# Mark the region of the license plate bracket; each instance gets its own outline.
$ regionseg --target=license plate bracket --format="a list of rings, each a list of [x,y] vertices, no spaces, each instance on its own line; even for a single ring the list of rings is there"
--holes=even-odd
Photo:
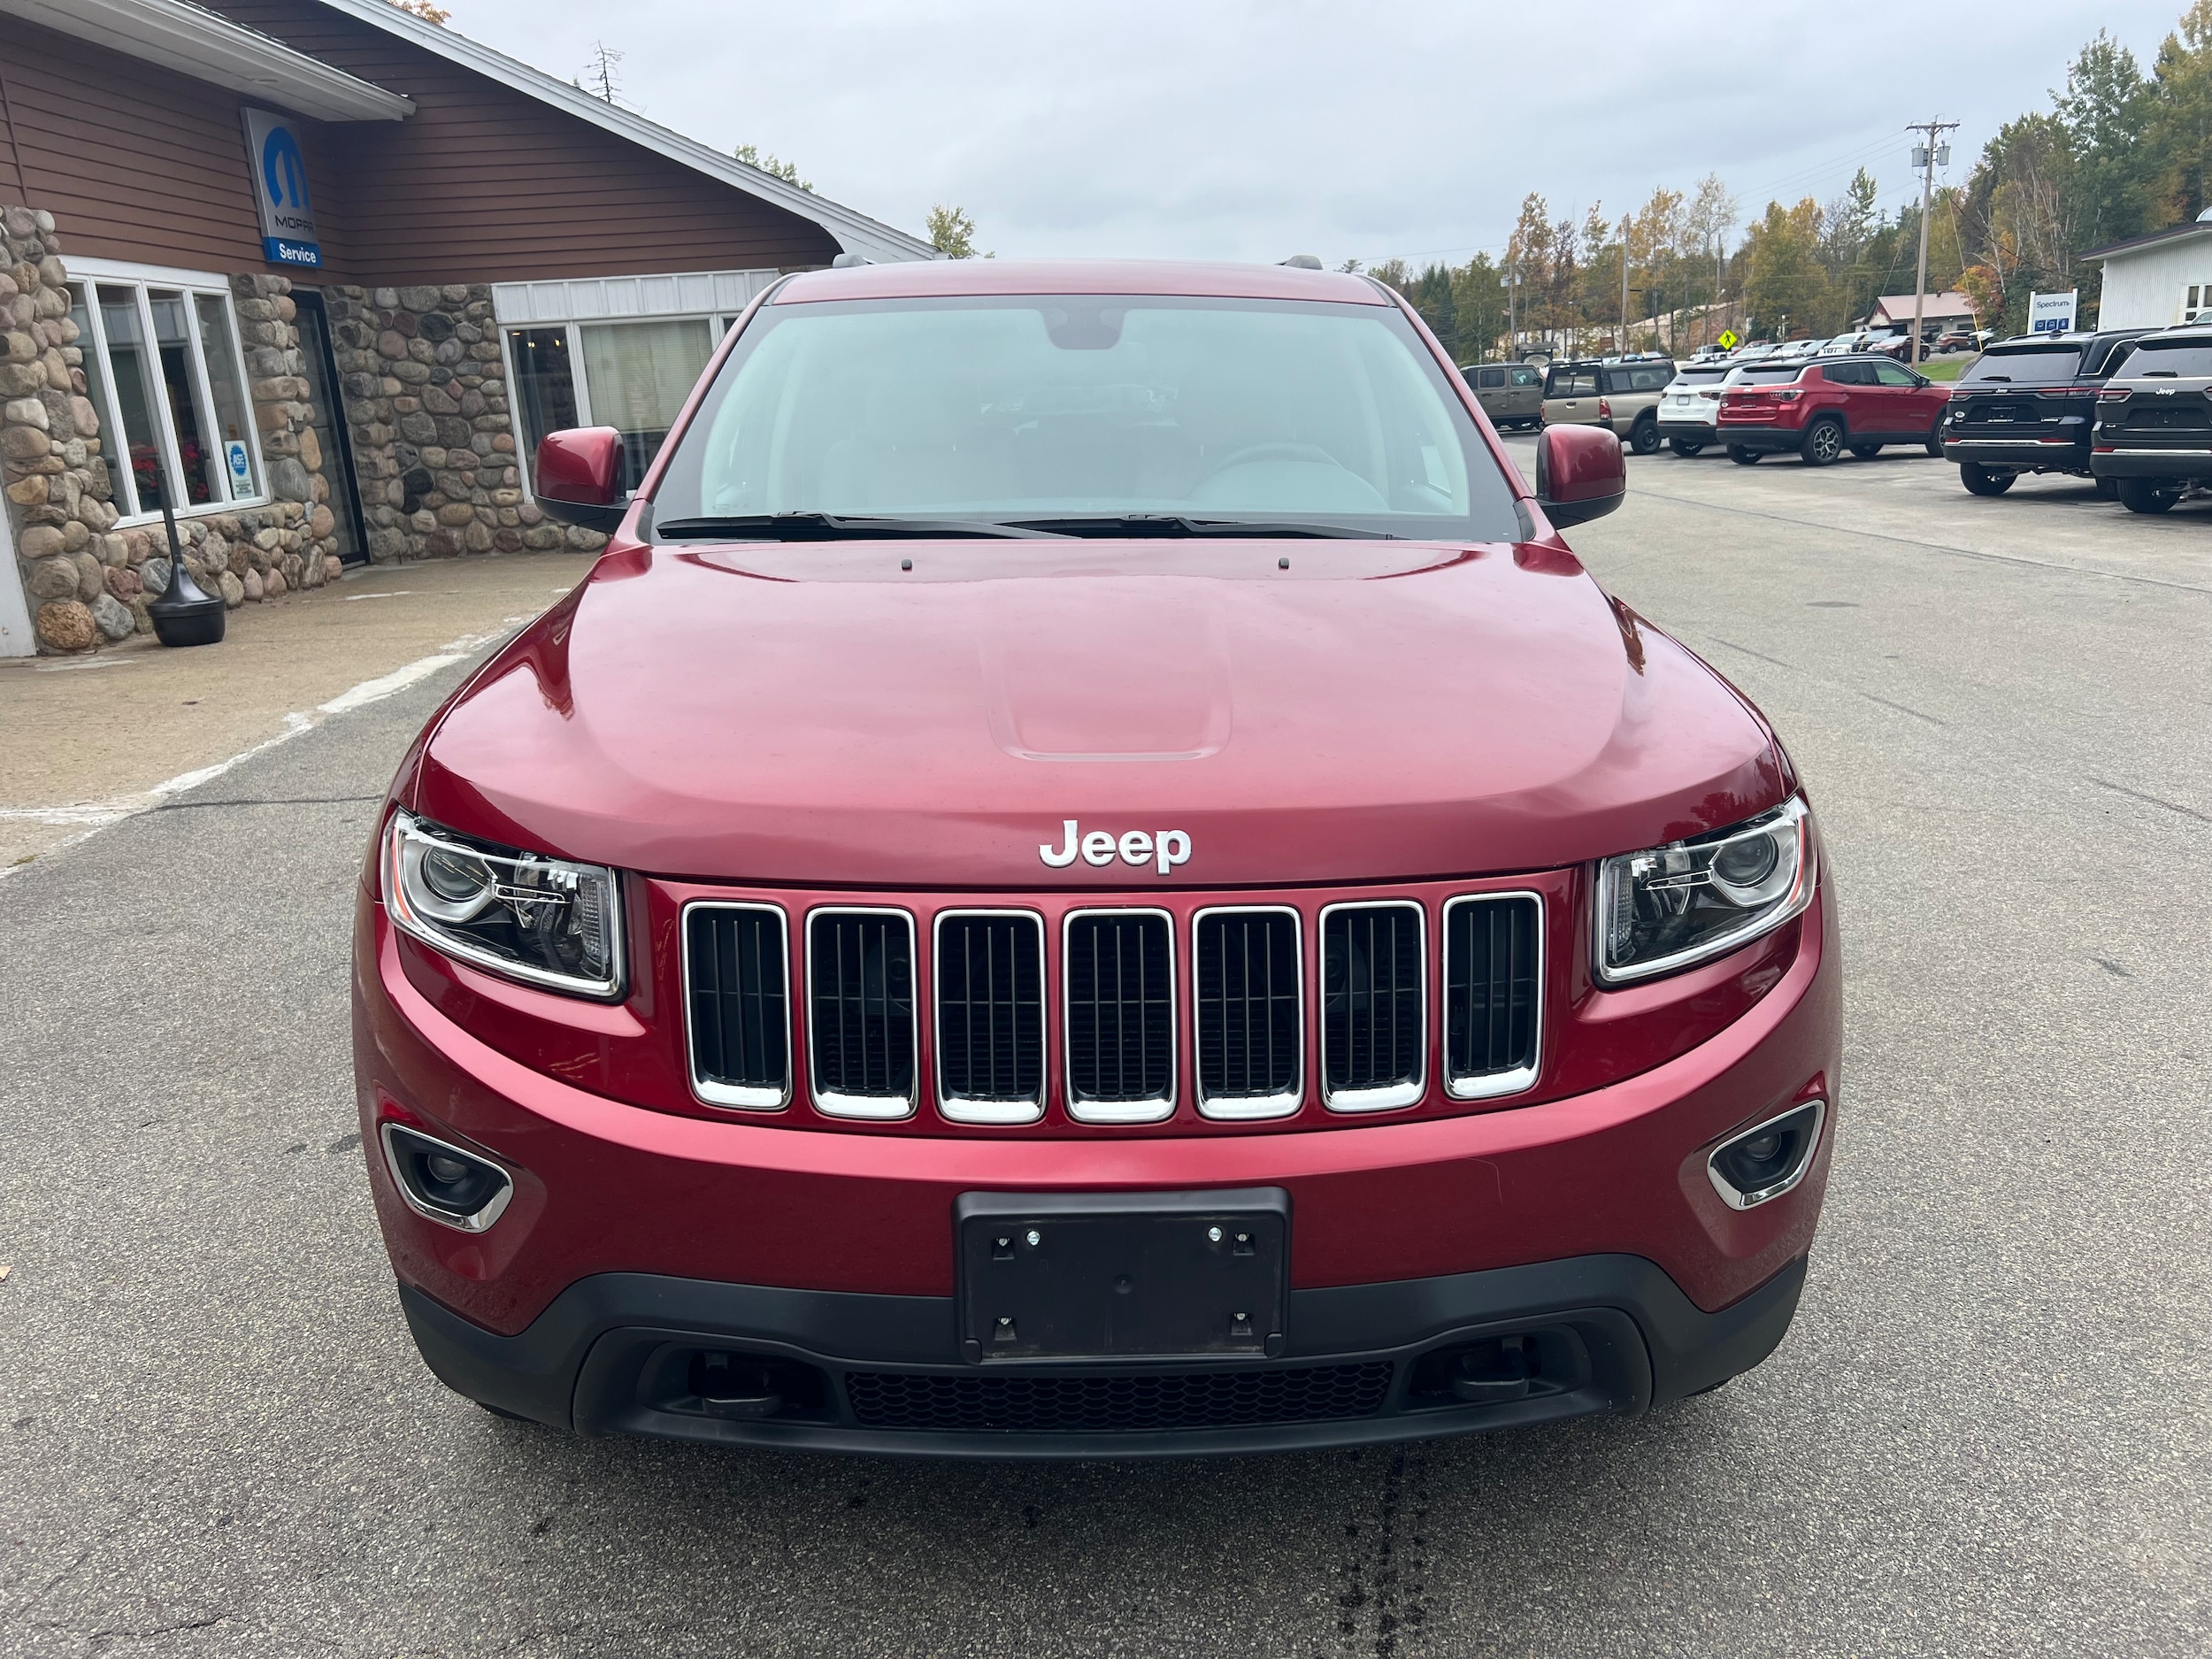
[[[970,1193],[957,1198],[955,1211],[960,1333],[964,1357],[983,1365],[1045,1361],[1264,1357],[1282,1353],[1286,1323],[1289,1201],[1284,1189],[1272,1187],[1162,1193],[1044,1194]]]

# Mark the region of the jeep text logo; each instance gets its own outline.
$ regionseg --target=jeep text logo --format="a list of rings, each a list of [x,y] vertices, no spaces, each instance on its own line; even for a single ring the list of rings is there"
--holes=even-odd
[[[1101,868],[1110,864],[1118,856],[1124,864],[1141,867],[1151,861],[1163,877],[1191,856],[1192,838],[1183,830],[1128,831],[1118,836],[1104,831],[1080,833],[1078,819],[1064,820],[1064,842],[1057,849],[1048,841],[1038,848],[1041,862],[1053,868],[1067,868],[1079,856],[1086,864]]]

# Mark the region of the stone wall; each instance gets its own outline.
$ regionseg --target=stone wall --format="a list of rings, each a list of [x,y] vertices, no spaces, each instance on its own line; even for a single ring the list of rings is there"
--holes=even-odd
[[[50,213],[11,205],[0,210],[0,476],[14,534],[20,576],[41,653],[81,653],[152,628],[146,604],[166,588],[171,565],[165,532],[158,526],[119,528],[115,487],[99,447],[100,417],[87,395],[82,349],[70,310],[65,266]],[[179,530],[188,569],[208,592],[220,592],[233,607],[322,583],[339,571],[329,482],[314,434],[288,278],[244,274],[233,280],[235,305],[271,498],[264,506],[180,515]]]
[[[81,651],[129,635],[141,622],[129,602],[140,592],[125,538],[112,533],[119,515],[111,503],[111,481],[97,445],[98,420],[87,392],[77,326],[73,319],[51,214],[19,206],[0,206],[0,488],[12,524],[22,584],[41,652]]]
[[[525,498],[506,373],[488,284],[375,288],[335,287],[326,288],[371,557],[378,562],[495,552],[601,548],[604,536],[552,522]]]

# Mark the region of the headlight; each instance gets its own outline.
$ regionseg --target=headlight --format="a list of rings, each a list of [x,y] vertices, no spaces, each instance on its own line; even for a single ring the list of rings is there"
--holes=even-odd
[[[446,954],[533,984],[588,996],[613,998],[623,990],[619,883],[613,870],[524,853],[500,851],[445,831],[431,829],[404,811],[394,813],[385,838],[383,885],[388,912],[399,928]]]
[[[1809,902],[1816,878],[1809,811],[1801,799],[1727,830],[1601,861],[1597,886],[1597,977],[1601,983],[1619,984],[1684,968],[1725,953],[1800,915]]]

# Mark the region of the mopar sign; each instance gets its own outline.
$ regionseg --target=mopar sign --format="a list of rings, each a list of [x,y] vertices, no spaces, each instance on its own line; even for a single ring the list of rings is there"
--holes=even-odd
[[[2061,294],[2032,294],[2030,297],[2029,322],[2031,333],[2068,333],[2074,329],[2078,290],[2075,289]]]
[[[291,123],[285,117],[253,108],[242,108],[248,154],[264,239],[265,257],[270,263],[319,267],[322,260],[316,235],[311,198],[302,148]]]

